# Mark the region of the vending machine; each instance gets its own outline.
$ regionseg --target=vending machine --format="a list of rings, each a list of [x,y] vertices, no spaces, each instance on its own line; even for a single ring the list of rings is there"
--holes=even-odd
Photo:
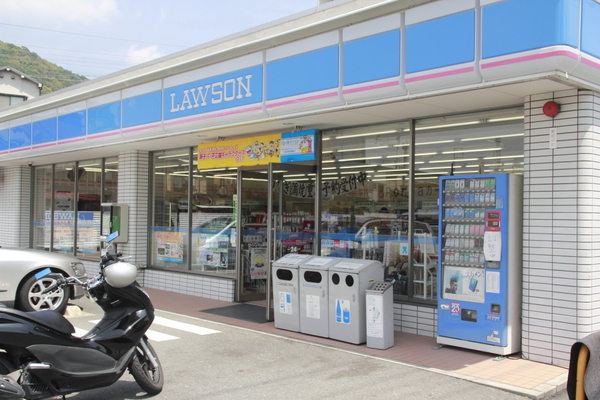
[[[522,176],[511,174],[451,176],[440,178],[439,225],[438,324],[437,343],[444,344],[502,355],[512,354],[520,351],[521,338],[522,252]]]

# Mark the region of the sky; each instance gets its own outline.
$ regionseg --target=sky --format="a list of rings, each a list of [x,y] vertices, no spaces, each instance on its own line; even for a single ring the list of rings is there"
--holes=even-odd
[[[157,58],[202,44],[316,7],[319,0],[85,0],[0,0],[0,41],[25,47],[43,58],[77,74],[93,79]]]

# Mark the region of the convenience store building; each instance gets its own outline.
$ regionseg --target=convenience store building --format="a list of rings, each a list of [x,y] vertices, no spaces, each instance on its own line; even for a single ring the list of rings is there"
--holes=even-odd
[[[599,244],[594,235],[599,226],[600,110],[600,4],[594,0],[336,0],[270,24],[0,110],[0,245],[47,249],[79,256],[93,272],[100,254],[100,203],[116,203],[129,205],[128,241],[118,248],[144,268],[139,280],[147,287],[230,301],[252,301],[266,298],[269,259],[289,251],[380,260],[399,279],[394,288],[395,330],[430,336],[436,335],[436,249],[440,176],[507,173],[523,175],[522,308],[522,355],[532,360],[566,367],[572,342],[599,328],[600,305],[596,305]],[[418,257],[411,257],[386,237],[407,237]],[[276,228],[278,236],[267,239],[267,228]],[[417,265],[429,256],[432,268]]]

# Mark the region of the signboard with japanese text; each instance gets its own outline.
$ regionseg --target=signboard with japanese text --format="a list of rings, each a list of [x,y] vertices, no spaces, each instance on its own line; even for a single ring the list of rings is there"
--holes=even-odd
[[[316,152],[315,148],[316,138],[316,130],[303,131],[269,135],[202,144],[198,145],[198,162],[197,166],[199,170],[223,167],[238,167],[243,166],[266,165],[270,163],[280,163],[316,160]]]

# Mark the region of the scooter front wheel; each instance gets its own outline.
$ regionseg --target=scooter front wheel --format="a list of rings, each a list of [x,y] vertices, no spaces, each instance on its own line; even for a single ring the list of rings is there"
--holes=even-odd
[[[134,357],[129,366],[129,370],[138,384],[144,391],[150,395],[155,395],[161,392],[164,384],[164,377],[161,364],[153,348],[148,341],[146,337],[143,337],[136,347],[136,351]]]

